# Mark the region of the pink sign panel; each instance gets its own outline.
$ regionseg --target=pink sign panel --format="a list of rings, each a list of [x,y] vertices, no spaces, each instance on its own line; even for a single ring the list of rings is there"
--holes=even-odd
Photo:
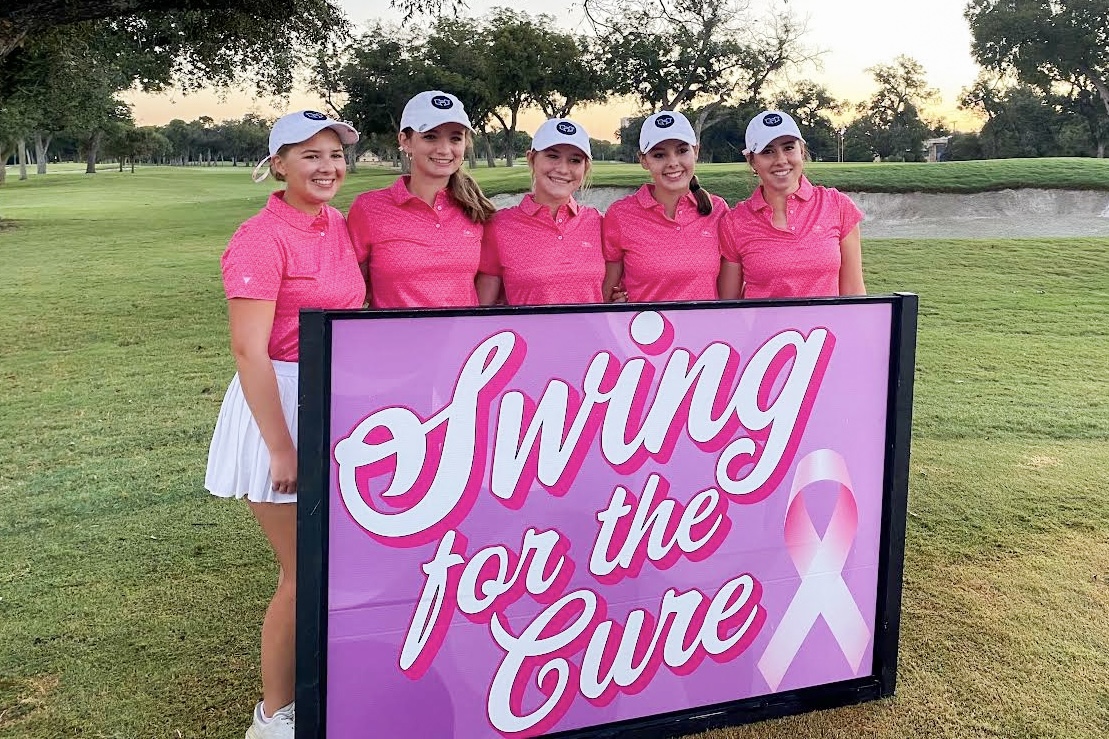
[[[798,305],[635,307],[613,310],[344,316],[331,319],[326,403],[325,522],[319,617],[318,730],[304,728],[298,691],[298,736],[403,736],[454,739],[490,739],[570,732],[870,677],[875,671],[886,496],[894,302],[864,300]]]

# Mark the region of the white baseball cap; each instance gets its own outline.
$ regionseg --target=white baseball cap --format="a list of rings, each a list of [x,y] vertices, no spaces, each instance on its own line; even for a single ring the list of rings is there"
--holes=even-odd
[[[639,140],[639,149],[641,153],[647,153],[660,142],[673,139],[685,142],[693,146],[697,146],[697,136],[691,124],[684,115],[676,111],[661,111],[646,118],[642,125]]]
[[[267,165],[283,146],[304,142],[326,128],[336,131],[343,145],[350,145],[359,141],[359,133],[351,125],[329,118],[325,114],[312,110],[304,110],[287,114],[276,121],[271,129],[269,137],[269,154],[256,165],[251,175],[254,182],[259,183],[266,179],[271,174]]]
[[[401,131],[410,128],[420,133],[425,132],[445,123],[454,122],[462,125],[472,131],[473,127],[460,100],[452,94],[437,90],[420,92],[406,103],[401,116],[400,127]]]
[[[302,110],[280,117],[274,124],[269,135],[269,157],[275,156],[282,146],[300,143],[307,140],[325,128],[330,128],[338,134],[342,145],[355,144],[359,139],[359,133],[349,124],[332,119],[322,113],[312,110]]]
[[[541,151],[559,144],[569,144],[581,150],[588,158],[592,159],[589,135],[581,125],[569,119],[563,118],[553,118],[547,120],[539,127],[534,135],[531,148],[536,151]]]
[[[783,136],[791,136],[803,142],[805,141],[794,119],[786,112],[774,110],[768,110],[760,113],[751,120],[746,129],[744,155],[761,153],[773,140]]]

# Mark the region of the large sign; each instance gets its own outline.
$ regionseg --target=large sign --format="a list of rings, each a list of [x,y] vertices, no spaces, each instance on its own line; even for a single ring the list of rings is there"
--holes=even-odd
[[[342,739],[369,736],[469,739],[547,735],[666,736],[890,695],[894,686],[903,547],[916,310],[915,295],[830,300],[392,312],[307,312],[302,314],[298,600],[297,736]]]

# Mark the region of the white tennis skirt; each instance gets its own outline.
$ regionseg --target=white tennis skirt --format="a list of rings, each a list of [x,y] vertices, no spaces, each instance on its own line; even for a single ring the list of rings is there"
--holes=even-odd
[[[296,494],[282,494],[273,492],[270,471],[270,454],[242,391],[239,376],[236,372],[225,394],[217,420],[210,447],[205,478],[205,488],[214,495],[226,498],[246,498],[250,501],[264,503],[296,503]],[[298,416],[298,363],[273,360],[281,404],[294,444],[297,440]]]

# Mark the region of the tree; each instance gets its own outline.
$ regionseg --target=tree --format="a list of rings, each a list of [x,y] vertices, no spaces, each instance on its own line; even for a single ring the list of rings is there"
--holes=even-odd
[[[761,110],[767,107],[760,101],[751,101],[740,105],[723,105],[716,109],[714,124],[703,132],[700,138],[700,157],[703,162],[744,162],[745,134],[748,121]]]
[[[63,119],[74,118],[66,125],[83,128],[88,172],[95,172],[95,158],[104,133],[120,115],[114,94],[135,86],[150,92],[178,83],[188,90],[211,86],[228,86],[248,78],[262,91],[281,94],[292,88],[293,74],[330,35],[345,32],[348,22],[334,0],[290,0],[278,4],[267,0],[87,0],[6,0],[0,11],[0,117],[9,118],[13,109],[24,111],[24,137],[33,133],[43,149],[39,162],[46,161],[45,148]],[[42,74],[45,69],[63,69],[77,55],[87,60],[76,75]],[[51,92],[58,83],[77,87],[90,104],[79,102],[78,97]],[[54,123],[46,129],[34,127],[34,122]]]
[[[155,127],[136,127],[126,124],[118,127],[110,133],[104,149],[107,154],[117,158],[120,172],[124,169],[125,164],[130,163],[130,173],[134,173],[136,160],[143,159],[149,159],[166,150],[170,145],[168,139]]]
[[[979,160],[985,158],[982,149],[978,134],[974,133],[954,133],[949,141],[944,156],[944,161],[956,161]]]
[[[977,137],[983,158],[1012,158],[1057,156],[1075,153],[1073,143],[1066,147],[1061,145],[1059,135],[1066,130],[1072,143],[1077,128],[1078,136],[1089,141],[1089,133],[1084,120],[1056,103],[1036,87],[1022,83],[1013,84],[982,73],[971,88],[964,90],[960,98],[960,107],[985,113],[987,120]]]
[[[492,110],[500,104],[492,85],[497,61],[490,56],[481,29],[476,20],[440,18],[435,23],[427,40],[424,56],[437,81],[435,87],[453,92],[463,101],[478,139],[475,143],[475,150],[480,142],[485,154],[488,167],[494,167],[496,163],[495,147],[490,128],[493,119]],[[471,155],[471,167],[475,164],[476,150]]]
[[[608,97],[600,60],[603,51],[596,39],[576,38],[571,35],[549,31],[546,48],[541,59],[543,70],[537,85],[532,91],[531,99],[548,118],[568,118],[577,104],[589,102],[602,102]]]
[[[532,100],[537,90],[542,91],[551,74],[551,66],[545,61],[553,58],[552,49],[558,42],[560,35],[547,30],[555,24],[554,17],[543,15],[533,18],[527,14],[501,7],[495,9],[485,18],[481,36],[490,63],[486,68],[490,76],[487,80],[493,102],[490,112],[507,134],[505,152],[506,166],[513,166],[516,152],[514,146],[519,114]]]
[[[346,29],[346,17],[333,0],[288,0],[279,3],[268,0],[121,0],[6,0],[0,13],[0,61],[5,61],[29,40],[63,26],[92,25],[114,37],[121,50],[128,50],[144,63],[145,76],[137,81],[147,90],[168,83],[176,73],[199,86],[206,84],[228,84],[247,75],[255,75],[268,89],[287,90],[291,82],[291,73],[306,51],[320,44],[328,35]]]
[[[602,139],[590,138],[590,146],[593,160],[598,161],[615,161],[619,155],[619,146],[607,140]]]
[[[937,96],[937,92],[926,85],[923,67],[912,58],[900,54],[892,64],[875,66],[868,69],[879,88],[868,101],[856,107],[861,116],[849,127],[853,135],[864,142],[871,153],[885,160],[904,161],[919,161],[922,156],[923,141],[930,133],[929,126],[920,118],[919,107]]]
[[[395,135],[403,106],[412,95],[423,90],[440,89],[451,92],[463,102],[490,167],[494,165],[499,151],[511,167],[520,148],[517,129],[520,112],[533,105],[539,106],[550,115],[567,115],[578,102],[604,97],[588,59],[581,56],[586,43],[571,35],[552,30],[556,20],[500,8],[479,20],[467,18],[439,18],[432,23],[423,39],[397,41],[407,34],[380,25],[357,39],[341,55],[343,61],[337,70],[319,70],[316,76],[346,100],[341,113],[365,134]],[[510,132],[495,143],[491,127]]]
[[[442,14],[445,10],[449,10],[453,16],[457,18],[461,10],[467,6],[465,0],[390,0],[390,5],[401,10],[405,13],[405,22],[410,21],[416,14],[424,14],[438,16]]]
[[[1104,156],[1106,135],[1109,130],[1109,2],[1098,0],[971,0],[965,12],[973,36],[972,54],[979,64],[1000,74],[1012,73],[1021,81],[1037,88],[1046,95],[1056,94],[1060,88],[1069,89],[1068,97],[1077,102],[1081,92],[1086,92],[1088,100],[1096,96],[1102,106],[1091,126],[1091,131],[1097,138],[1099,156]]]
[[[775,107],[789,113],[796,121],[806,142],[807,148],[814,159],[835,161],[838,157],[839,137],[836,127],[832,122],[831,115],[842,113],[844,104],[836,100],[824,86],[808,81],[797,84],[792,90],[781,93],[774,101]]]
[[[615,94],[635,96],[647,110],[672,109],[701,105],[694,124],[699,134],[710,124],[717,108],[736,97],[738,103],[759,99],[765,86],[781,71],[814,57],[800,44],[806,28],[789,14],[778,10],[765,19],[752,17],[743,0],[583,0],[584,8],[598,36],[603,38],[603,65],[609,72],[608,88]]]
[[[233,166],[238,166],[239,162],[252,163],[259,161],[267,155],[269,130],[272,122],[249,112],[240,120],[225,120],[215,126],[213,133],[218,143],[217,149],[221,158],[230,158]]]

